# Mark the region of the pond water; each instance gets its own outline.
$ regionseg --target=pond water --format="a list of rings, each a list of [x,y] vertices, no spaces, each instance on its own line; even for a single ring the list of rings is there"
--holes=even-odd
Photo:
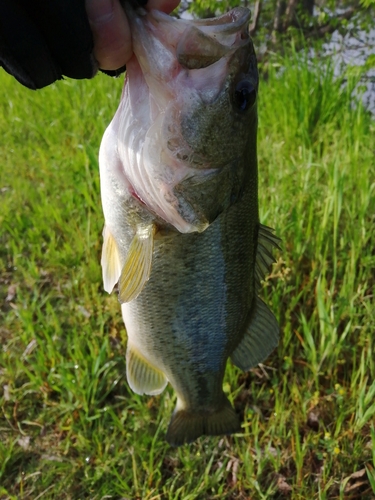
[[[336,72],[338,73],[348,66],[363,66],[370,55],[375,56],[375,28],[369,32],[361,31],[354,31],[349,29],[348,33],[344,36],[337,31],[332,34],[330,41],[324,44],[324,50],[327,55],[331,55],[334,59],[336,64]],[[366,89],[362,96],[365,105],[375,117],[375,67],[367,71],[362,80],[363,85]]]
[[[323,45],[323,54],[327,57],[333,58],[335,62],[335,69],[337,76],[349,66],[363,66],[370,55],[375,55],[375,28],[368,33],[364,31],[356,30],[353,24],[347,28],[347,33],[343,36],[337,30],[332,34],[330,40]],[[366,89],[364,92],[359,89],[358,93],[362,94],[361,97],[366,106],[375,117],[375,68],[366,72],[362,80],[362,84]],[[192,0],[182,0],[179,13],[180,17],[187,19],[193,19],[193,16],[187,10]],[[262,47],[258,47],[258,53],[262,51]],[[341,11],[336,12],[340,15]]]

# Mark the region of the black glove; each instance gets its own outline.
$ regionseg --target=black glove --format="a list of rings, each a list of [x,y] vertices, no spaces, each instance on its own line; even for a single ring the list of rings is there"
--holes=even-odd
[[[38,89],[44,87],[65,76],[76,79],[91,78],[96,74],[98,66],[93,54],[93,39],[85,8],[85,0],[0,0],[0,65],[22,84],[32,89]],[[108,74],[117,75],[126,68],[124,67],[114,71],[104,71]],[[146,4],[147,0],[135,0],[135,4]]]

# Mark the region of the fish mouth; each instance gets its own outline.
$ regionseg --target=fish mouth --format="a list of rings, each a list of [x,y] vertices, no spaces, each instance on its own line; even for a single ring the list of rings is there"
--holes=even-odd
[[[175,192],[176,186],[181,186],[186,179],[197,177],[202,184],[213,176],[223,167],[224,163],[213,164],[204,150],[198,151],[185,137],[187,121],[183,116],[197,104],[211,105],[226,87],[232,57],[235,52],[249,43],[247,28],[250,17],[249,9],[238,7],[217,18],[201,20],[193,22],[174,18],[155,10],[149,12],[141,8],[134,10],[128,2],[123,4],[129,21],[132,37],[134,54],[127,66],[127,85],[122,98],[127,101],[133,121],[139,133],[128,141],[132,128],[120,126],[125,132],[120,134],[129,183],[132,187],[132,196],[147,207],[150,212],[155,214],[182,233],[200,232],[206,229],[210,222],[185,199],[183,193]]]
[[[162,12],[155,10],[148,12],[142,8],[134,10],[129,3],[125,3],[125,8],[131,29],[134,52],[139,62],[147,82],[152,85],[152,80],[160,82],[161,78],[166,83],[171,82],[182,69],[201,69],[212,65],[228,54],[247,42],[249,38],[247,27],[251,16],[249,9],[242,7],[237,7],[219,17],[190,21],[174,18]]]
[[[198,20],[195,21],[195,24],[204,26],[209,27],[211,31],[216,32],[226,31],[227,32],[236,32],[243,28],[243,26],[246,26],[250,20],[251,14],[249,10],[243,7],[237,7],[220,16],[216,17]]]

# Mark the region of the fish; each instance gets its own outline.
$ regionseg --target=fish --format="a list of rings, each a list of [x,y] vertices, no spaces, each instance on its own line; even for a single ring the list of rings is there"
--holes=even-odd
[[[258,206],[257,125],[258,71],[253,43],[248,33],[250,11],[240,6],[216,18],[189,21],[175,18],[158,11],[136,10],[125,4],[132,37],[134,54],[127,64],[125,83],[118,110],[104,134],[99,153],[101,197],[105,222],[101,262],[104,288],[109,293],[117,289],[127,336],[126,373],[129,386],[136,394],[159,395],[169,382],[176,394],[177,402],[166,433],[166,441],[174,447],[189,443],[204,435],[226,435],[241,432],[240,419],[223,389],[223,380],[228,359],[245,372],[266,359],[279,342],[279,326],[273,313],[258,296],[258,291],[274,260],[272,251],[280,242],[272,230],[260,223]]]

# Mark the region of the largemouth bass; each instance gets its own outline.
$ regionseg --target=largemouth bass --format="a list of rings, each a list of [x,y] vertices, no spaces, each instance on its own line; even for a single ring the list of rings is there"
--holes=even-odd
[[[257,296],[257,289],[273,261],[271,249],[279,243],[272,231],[259,223],[256,149],[258,73],[253,44],[248,34],[249,10],[238,7],[220,17],[198,21],[178,20],[160,12],[135,11],[126,6],[133,39],[134,55],[128,64],[125,86],[119,107],[103,138],[99,155],[102,203],[105,219],[102,266],[105,291],[111,293],[117,283],[122,312],[128,338],[126,359],[128,384],[135,393],[153,395],[161,393],[169,381],[177,395],[177,404],[167,432],[167,441],[174,446],[190,442],[202,435],[230,434],[240,430],[239,419],[222,388],[227,358],[243,370],[248,370],[266,358],[278,343],[279,329],[274,315]]]

